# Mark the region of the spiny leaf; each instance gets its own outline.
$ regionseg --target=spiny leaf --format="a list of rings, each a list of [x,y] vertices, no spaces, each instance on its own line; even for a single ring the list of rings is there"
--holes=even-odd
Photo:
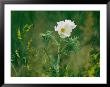
[[[52,34],[52,31],[48,31],[45,33],[41,33],[40,35],[44,41],[44,42],[48,43],[51,38]]]

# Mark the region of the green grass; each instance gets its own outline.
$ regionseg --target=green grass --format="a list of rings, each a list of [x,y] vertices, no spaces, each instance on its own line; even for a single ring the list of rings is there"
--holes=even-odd
[[[11,76],[18,77],[54,77],[58,76],[62,77],[99,77],[100,75],[100,25],[100,12],[98,11],[12,11],[11,14]],[[74,51],[67,55],[62,55],[61,58],[59,75],[57,75],[57,74],[54,68],[55,65],[57,60],[57,48],[55,44],[56,43],[52,41],[50,42],[42,40],[41,36],[39,35],[42,33],[46,33],[46,31],[53,31],[56,38],[58,38],[58,33],[54,31],[54,27],[58,21],[61,21],[66,19],[73,20],[77,26],[72,32],[71,38],[72,37],[78,37],[78,42],[76,45],[80,44],[78,51]],[[69,45],[66,49],[70,49]],[[76,48],[73,49],[76,50]],[[63,48],[63,43],[62,46]]]

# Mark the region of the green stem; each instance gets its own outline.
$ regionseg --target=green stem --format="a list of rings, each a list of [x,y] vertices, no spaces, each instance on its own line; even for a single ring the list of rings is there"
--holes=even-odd
[[[57,68],[55,68],[57,76],[59,76],[60,64],[60,44],[59,43],[53,35],[52,38],[55,42],[58,48],[58,56],[56,66],[55,67]]]
[[[60,45],[58,45],[58,56],[56,68],[57,76],[59,76],[59,72],[60,64]]]

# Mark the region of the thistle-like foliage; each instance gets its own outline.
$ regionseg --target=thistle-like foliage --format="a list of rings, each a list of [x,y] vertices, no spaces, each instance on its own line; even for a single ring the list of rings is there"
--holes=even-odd
[[[64,55],[68,55],[72,52],[77,52],[80,48],[80,41],[79,43],[78,37],[72,37],[74,38],[70,37],[72,38],[68,38],[64,40],[65,45],[64,46],[62,49],[62,52]]]
[[[45,33],[41,33],[40,36],[41,36],[43,41],[48,44],[49,40],[50,40],[52,35],[52,31],[48,31]]]
[[[73,21],[72,23],[70,20],[65,20],[65,22],[63,21],[57,23],[58,25],[59,26],[55,27],[55,31],[59,31],[58,32],[58,33],[55,37],[54,32],[54,31],[46,31],[45,33],[41,33],[40,35],[43,41],[47,44],[51,45],[52,43],[49,43],[50,39],[53,43],[54,42],[54,44],[57,49],[57,57],[56,59],[52,58],[53,59],[56,61],[52,62],[50,67],[55,71],[56,75],[56,76],[60,76],[60,73],[61,69],[60,71],[60,66],[62,58],[61,57],[65,55],[69,57],[70,53],[74,52],[73,53],[78,51],[80,47],[80,44],[78,40],[78,37],[74,36],[75,37],[70,37],[70,33],[72,32],[72,28],[73,30],[76,26]],[[47,56],[53,55],[51,54]]]
[[[100,76],[100,25],[100,16],[100,12],[93,12],[89,11],[87,12],[79,11],[73,12],[75,11],[51,11],[53,12],[49,11],[40,12],[42,11],[34,12],[35,16],[31,15],[30,12],[21,12],[21,14],[20,15],[18,11],[13,13],[12,18],[12,33],[11,40],[12,38],[11,45],[11,76],[18,77],[87,77]]]

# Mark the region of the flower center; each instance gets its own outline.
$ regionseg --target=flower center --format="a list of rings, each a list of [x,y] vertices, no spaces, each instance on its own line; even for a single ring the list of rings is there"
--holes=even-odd
[[[63,28],[61,28],[61,32],[65,32],[65,29]]]

